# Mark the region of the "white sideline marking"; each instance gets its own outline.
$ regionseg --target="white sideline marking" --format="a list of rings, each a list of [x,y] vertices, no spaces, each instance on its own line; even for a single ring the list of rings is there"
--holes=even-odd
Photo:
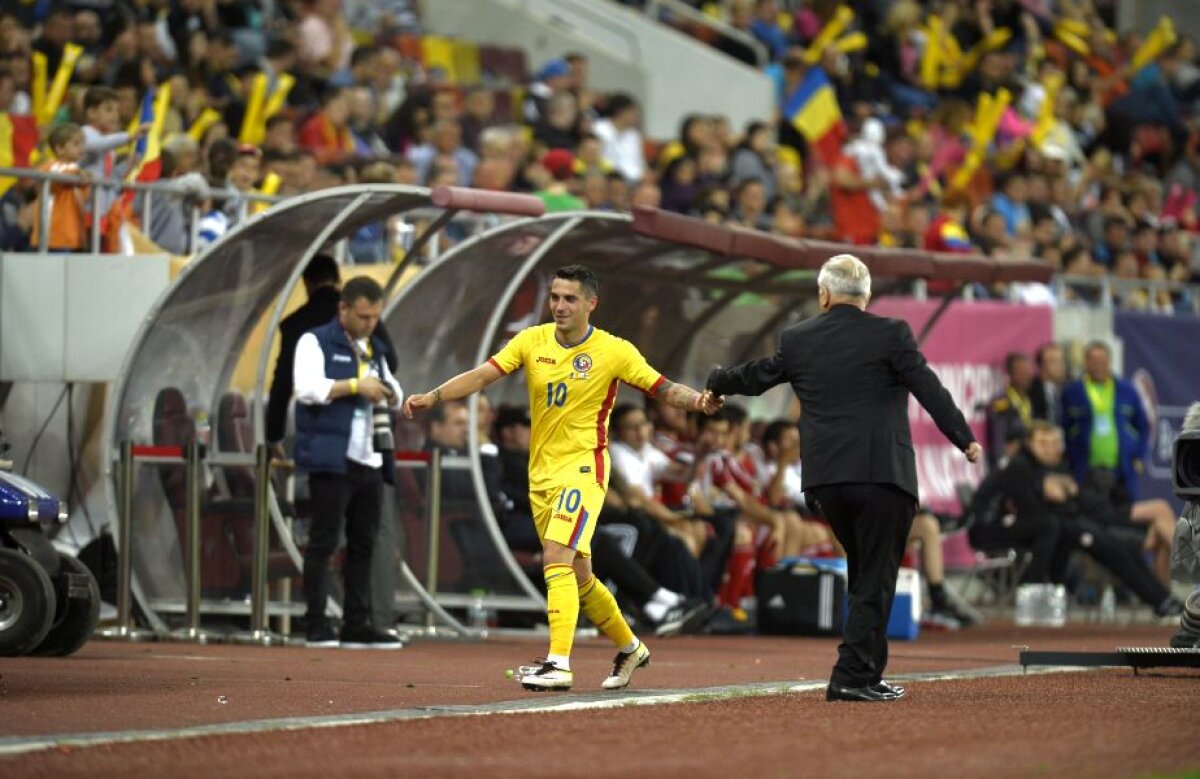
[[[773,682],[678,690],[647,691],[627,690],[622,693],[595,693],[556,695],[552,693],[532,694],[553,696],[553,701],[530,698],[486,704],[435,706],[338,715],[265,719],[166,729],[139,730],[0,738],[0,756],[13,756],[62,747],[79,748],[118,744],[178,740],[211,736],[255,734],[386,723],[435,718],[574,711],[602,710],[631,706],[659,705],[811,692],[824,689],[828,682],[821,681]],[[893,677],[893,681],[926,682],[1072,672],[1091,670],[1069,667],[1042,667],[1026,670],[1016,664],[960,671],[906,674]]]

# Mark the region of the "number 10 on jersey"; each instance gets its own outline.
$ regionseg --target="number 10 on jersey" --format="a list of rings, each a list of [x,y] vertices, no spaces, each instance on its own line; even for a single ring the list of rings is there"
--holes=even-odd
[[[559,383],[547,383],[547,396],[546,407],[549,408],[552,406],[563,407],[566,401],[567,395],[567,387],[566,383],[561,382]]]

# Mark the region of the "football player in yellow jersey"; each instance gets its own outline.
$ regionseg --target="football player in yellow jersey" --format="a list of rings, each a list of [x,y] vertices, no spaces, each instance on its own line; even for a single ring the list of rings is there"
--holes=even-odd
[[[608,420],[621,381],[673,406],[712,414],[721,407],[714,395],[671,382],[650,367],[634,345],[588,324],[598,302],[599,286],[595,272],[579,264],[559,269],[550,287],[549,306],[554,322],[524,329],[486,363],[453,378],[428,393],[411,395],[403,406],[405,415],[478,392],[505,375],[525,367],[532,420],[529,473],[531,507],[542,544],[551,643],[545,659],[521,668],[521,683],[530,690],[569,690],[573,681],[569,657],[580,610],[619,648],[611,673],[601,684],[606,690],[627,687],[634,670],[650,663],[650,650],[634,635],[608,589],[592,573],[590,543],[604,500],[610,472],[607,436]]]

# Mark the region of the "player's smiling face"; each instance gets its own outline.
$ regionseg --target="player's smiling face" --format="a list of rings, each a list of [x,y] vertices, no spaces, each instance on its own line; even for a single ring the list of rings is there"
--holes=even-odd
[[[590,314],[595,308],[599,298],[589,296],[578,281],[555,278],[551,285],[549,297],[549,309],[555,321],[557,332],[564,343],[572,343],[582,338],[587,329]]]

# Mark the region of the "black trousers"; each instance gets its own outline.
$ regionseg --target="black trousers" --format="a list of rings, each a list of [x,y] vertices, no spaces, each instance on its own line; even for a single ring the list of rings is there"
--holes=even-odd
[[[1060,546],[1062,530],[1057,517],[1047,514],[1041,517],[1036,517],[1017,515],[1009,525],[1005,525],[1001,516],[985,520],[981,517],[968,531],[969,541],[974,548],[983,550],[1010,546],[1029,551],[1031,556],[1030,563],[1022,578],[1022,583],[1043,583],[1062,580],[1052,577],[1052,568],[1055,564],[1056,552]]]
[[[1095,559],[1144,602],[1152,607],[1158,608],[1171,595],[1166,587],[1156,578],[1146,561],[1139,535],[1101,524],[1086,518],[1074,516],[1058,518],[1063,529],[1052,572],[1057,582],[1063,580],[1071,551],[1078,549]]]
[[[848,572],[849,611],[837,660],[831,675],[830,683],[850,687],[860,687],[874,684],[882,679],[888,656],[886,629],[895,593],[898,572],[916,510],[916,500],[897,487],[886,484],[838,484],[814,488],[811,492],[847,554]]]
[[[712,515],[703,519],[713,528],[713,535],[709,538],[700,555],[699,563],[710,593],[719,592],[733,546],[737,514],[737,510],[719,509]]]
[[[383,483],[382,471],[348,461],[346,474],[314,473],[309,474],[310,499],[312,515],[307,546],[305,550],[303,579],[309,627],[322,623],[327,602],[329,561],[339,545],[343,532],[346,538],[346,554],[343,569],[344,591],[343,622],[347,627],[368,624],[371,618],[370,576],[372,553],[380,522]]]

